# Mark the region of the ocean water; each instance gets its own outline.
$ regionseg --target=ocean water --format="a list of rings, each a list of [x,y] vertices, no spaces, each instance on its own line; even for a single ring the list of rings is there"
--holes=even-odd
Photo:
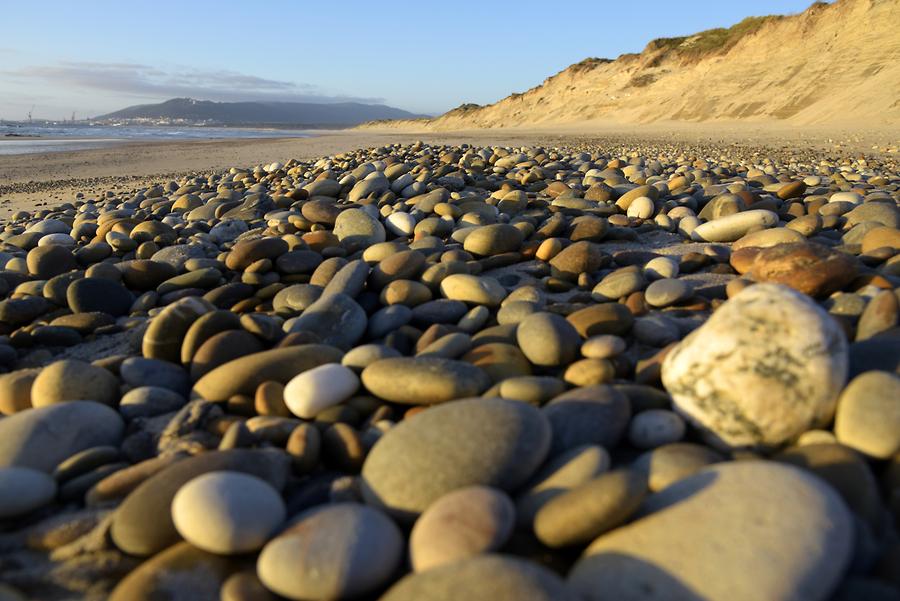
[[[79,150],[104,147],[124,142],[139,140],[195,140],[263,138],[309,137],[315,134],[309,130],[180,126],[130,126],[88,125],[0,124],[0,155],[40,153]]]

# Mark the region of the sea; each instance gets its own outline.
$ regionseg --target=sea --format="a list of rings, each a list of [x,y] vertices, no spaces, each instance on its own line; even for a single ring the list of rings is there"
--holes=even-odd
[[[310,137],[316,134],[313,130],[201,126],[154,126],[67,124],[10,124],[0,123],[0,155],[43,153],[80,150],[106,147],[125,142],[139,141],[236,139],[259,138]]]

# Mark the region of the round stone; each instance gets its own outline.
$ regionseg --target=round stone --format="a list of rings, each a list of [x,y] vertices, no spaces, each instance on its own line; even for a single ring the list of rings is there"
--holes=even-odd
[[[273,260],[287,252],[289,248],[287,243],[283,239],[276,237],[267,237],[250,240],[243,240],[237,243],[228,255],[225,262],[227,269],[242,271],[253,263],[262,259],[268,259]]]
[[[666,307],[684,300],[690,296],[691,292],[690,286],[684,280],[676,279],[666,278],[652,282],[647,288],[644,293],[646,302],[653,307]]]
[[[48,279],[78,268],[78,264],[70,249],[60,245],[39,245],[28,252],[26,260],[29,273],[40,279]]]
[[[386,237],[386,232],[379,220],[362,209],[349,209],[341,212],[336,218],[333,233],[342,243],[353,249],[364,248],[385,241]]]
[[[838,401],[834,429],[837,439],[840,443],[876,459],[889,459],[900,451],[900,379],[898,375],[882,371],[867,371],[853,379],[842,392]]]
[[[522,231],[512,225],[504,224],[493,224],[474,228],[466,237],[463,244],[465,251],[481,256],[490,256],[519,250],[524,238]]]
[[[119,283],[105,278],[85,277],[72,282],[67,289],[67,300],[70,308],[76,313],[103,312],[117,317],[127,315],[134,301],[133,295],[123,286]]]
[[[353,503],[339,503],[314,508],[299,516],[294,523],[264,547],[257,560],[257,573],[263,584],[270,590],[289,599],[301,601],[351,598],[366,594],[386,584],[400,564],[404,551],[404,540],[397,526],[381,512],[373,508]]]
[[[417,223],[414,217],[407,213],[397,211],[390,214],[385,220],[384,225],[393,235],[403,237],[408,237],[413,235]]]
[[[562,316],[546,312],[539,312],[528,316],[520,322],[516,331],[516,337],[519,347],[531,363],[541,366],[552,366],[565,365],[572,362],[577,356],[581,341],[578,331]]]
[[[568,246],[559,252],[549,261],[553,275],[569,281],[576,281],[582,273],[593,273],[599,269],[608,262],[608,256],[603,253],[599,245],[583,239]],[[606,232],[605,224],[601,229],[600,237]],[[593,220],[604,225],[606,220]]]
[[[509,556],[486,554],[407,576],[399,581],[381,597],[379,601],[449,601],[464,600],[519,601],[574,601],[578,599],[554,573],[535,563]]]
[[[336,363],[329,363],[311,369],[297,375],[288,382],[284,389],[284,401],[290,411],[295,415],[304,419],[312,419],[322,411],[339,404],[349,398],[357,391],[360,381],[355,372],[346,366]]]
[[[515,523],[515,509],[512,502],[503,491],[484,486],[473,486],[456,490],[437,499],[417,520],[410,535],[410,561],[414,571],[418,572],[468,558],[472,556],[493,551],[503,546],[511,534]]]
[[[675,278],[679,273],[679,263],[670,257],[657,257],[648,261],[644,268],[643,272],[645,277],[651,280],[655,280],[665,278]]]
[[[665,598],[752,600],[765,599],[803,599],[825,601],[837,586],[852,555],[854,535],[853,519],[837,492],[819,478],[771,461],[747,461],[714,465],[646,499],[640,519],[599,537],[590,545],[568,575],[569,586],[588,601],[607,599],[637,600],[646,598],[644,591],[665,591]],[[690,544],[691,552],[686,552],[685,541],[704,541],[703,545]],[[759,516],[748,521],[747,515]]]
[[[634,416],[629,424],[628,439],[632,446],[641,449],[650,449],[681,440],[685,434],[686,426],[683,419],[674,412],[662,409],[649,409]]]
[[[848,285],[858,274],[858,263],[851,255],[818,244],[803,242],[799,243],[782,244],[762,249],[756,255],[748,272],[755,281],[783,284],[814,297],[826,297]]]
[[[0,467],[0,519],[17,518],[46,505],[55,498],[57,490],[56,482],[48,473],[25,467]]]
[[[216,471],[199,476],[184,484],[174,496],[171,510],[173,523],[178,531],[188,542],[201,549],[212,553],[229,555],[255,551],[261,548],[285,519],[286,509],[280,494],[267,482],[257,477],[243,473],[228,471]]]
[[[183,395],[168,389],[154,386],[141,386],[130,390],[122,396],[119,406],[119,412],[127,419],[133,419],[139,417],[149,417],[177,411],[187,403],[187,399]]]
[[[462,274],[452,274],[442,280],[440,286],[441,292],[445,298],[461,301],[472,304],[484,305],[490,307],[498,307],[506,296],[506,290],[495,278]]]
[[[429,405],[481,394],[490,386],[491,382],[487,374],[476,366],[466,362],[438,357],[398,357],[379,360],[369,364],[362,372],[362,382],[368,391],[380,398],[397,403],[420,405]]]
[[[718,308],[707,321],[667,354],[662,366],[662,380],[678,411],[709,434],[715,443],[724,446],[777,445],[807,430],[827,423],[833,415],[837,398],[848,373],[848,355],[845,335],[830,316],[806,296],[784,286],[772,284],[757,284],[744,290]]]
[[[79,360],[68,359],[55,362],[42,369],[32,385],[31,392],[31,403],[33,407],[41,407],[63,402],[80,400],[97,402],[111,406],[119,405],[119,381],[110,371]]]
[[[551,439],[551,430],[547,419],[535,408],[522,402],[491,398],[479,398],[451,402],[430,408],[402,422],[385,433],[370,451],[362,470],[362,491],[366,502],[384,508],[400,519],[411,521],[442,495],[459,488],[476,485],[492,486],[505,491],[513,490],[524,483],[540,466],[547,454]]]
[[[551,455],[556,455],[586,444],[596,444],[608,448],[614,448],[626,431],[631,415],[630,403],[626,396],[611,386],[599,385],[573,389],[556,397],[541,410],[550,422],[553,431]]]
[[[542,543],[552,548],[582,544],[592,541],[601,534],[623,523],[638,509],[647,492],[646,478],[641,472],[633,470],[617,470],[599,476],[550,500],[536,514],[534,520],[534,532]]]
[[[0,375],[0,414],[9,415],[31,408],[31,387],[41,369],[23,369]]]
[[[60,462],[83,450],[97,446],[118,445],[124,431],[124,423],[116,411],[100,403],[85,401],[71,401],[38,408],[25,410],[0,420],[0,467],[11,466],[28,467],[47,472],[54,470]]]

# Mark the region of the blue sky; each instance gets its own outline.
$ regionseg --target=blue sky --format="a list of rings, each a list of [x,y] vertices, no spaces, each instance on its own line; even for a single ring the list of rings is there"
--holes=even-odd
[[[0,43],[0,119],[23,119],[33,104],[35,118],[83,117],[178,96],[225,101],[250,99],[381,102],[416,112],[437,114],[465,102],[488,103],[539,84],[545,78],[588,56],[613,58],[625,52],[638,52],[653,38],[683,35],[714,27],[729,26],[750,15],[795,13],[804,10],[812,0],[694,0],[633,2],[525,0],[502,2],[458,0],[453,2],[355,1],[334,2],[141,0],[115,1],[0,0],[4,25]]]

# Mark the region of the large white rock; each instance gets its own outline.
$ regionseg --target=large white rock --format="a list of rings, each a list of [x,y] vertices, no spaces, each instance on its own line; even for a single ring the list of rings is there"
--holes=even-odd
[[[692,239],[697,241],[718,242],[732,242],[739,239],[753,229],[772,227],[778,223],[778,217],[776,213],[763,209],[756,209],[737,213],[706,222],[696,227],[691,234]]]
[[[827,599],[841,579],[853,552],[853,518],[837,492],[822,480],[796,468],[765,460],[718,464],[675,483],[645,501],[643,508],[645,516],[595,539],[568,575],[569,586],[586,601],[614,600],[621,601],[703,600],[728,601],[819,601]]]
[[[359,378],[354,371],[343,365],[336,363],[328,363],[300,373],[289,381],[285,387],[283,395],[285,403],[290,411],[299,417],[306,419],[312,419],[323,410],[336,405],[347,399],[355,393],[359,386]]]
[[[847,377],[848,365],[847,341],[838,324],[808,297],[785,286],[774,284],[756,284],[746,289],[720,307],[703,326],[693,332],[668,354],[662,366],[662,382],[673,398],[676,409],[696,425],[710,433],[714,442],[723,446],[777,445],[810,429],[826,424],[833,416],[837,399]]]

